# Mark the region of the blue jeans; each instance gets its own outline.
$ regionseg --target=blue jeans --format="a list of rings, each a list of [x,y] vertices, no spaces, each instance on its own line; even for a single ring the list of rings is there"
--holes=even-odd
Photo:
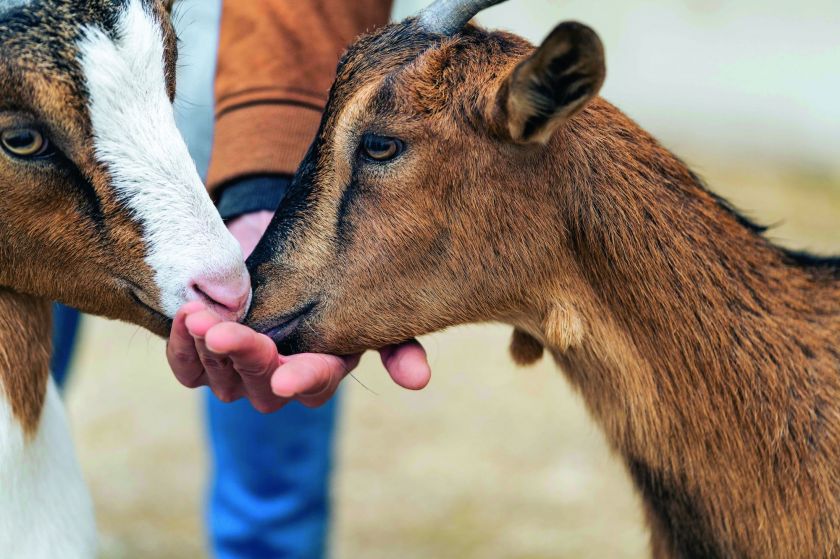
[[[320,409],[308,409],[296,402],[271,415],[260,415],[246,400],[224,405],[207,390],[207,407],[213,466],[206,523],[210,529],[212,546],[218,559],[320,558],[325,557],[329,510],[329,475],[332,463],[333,429],[337,406],[335,399]]]
[[[63,389],[67,382],[75,344],[79,328],[80,318],[79,312],[74,309],[55,303],[53,307],[53,329],[52,340],[53,350],[51,358],[50,369],[57,385]]]

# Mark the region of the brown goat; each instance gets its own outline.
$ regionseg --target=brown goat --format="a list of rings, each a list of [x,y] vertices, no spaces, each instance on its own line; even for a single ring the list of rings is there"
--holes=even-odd
[[[501,321],[515,326],[511,353],[520,364],[535,361],[546,347],[573,384],[623,460],[644,501],[656,557],[827,557],[840,555],[840,262],[788,251],[771,244],[756,227],[714,194],[673,154],[597,94],[605,74],[602,45],[592,30],[577,23],[560,24],[537,50],[516,36],[462,25],[430,26],[429,12],[361,38],[343,57],[320,131],[269,231],[250,262],[255,296],[247,323],[273,337],[283,351],[352,352],[388,344],[464,322]],[[429,10],[458,3],[445,0]]]

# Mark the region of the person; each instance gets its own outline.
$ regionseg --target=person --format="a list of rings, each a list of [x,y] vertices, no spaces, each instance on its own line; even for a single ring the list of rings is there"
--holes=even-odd
[[[223,323],[200,303],[186,305],[175,318],[166,354],[177,378],[188,387],[208,386],[206,408],[212,464],[207,519],[213,553],[219,558],[316,558],[325,556],[329,514],[329,476],[337,403],[332,397],[341,381],[359,362],[359,356],[342,358],[323,355],[279,356],[272,341],[239,325]],[[215,42],[219,3],[199,0],[182,4],[184,29],[179,31],[182,42],[182,68],[193,75],[179,75],[179,93],[186,101],[178,110],[179,124],[201,169],[210,157],[207,184],[220,212],[247,256],[263,234],[317,128],[340,53],[358,34],[388,21],[390,0],[354,0],[223,2],[215,88],[215,126],[211,153],[208,140],[213,123],[203,111],[213,103],[201,100],[209,94],[213,53],[203,46]],[[422,346],[413,341],[381,350],[383,362],[396,383],[412,390],[424,387],[431,375]]]

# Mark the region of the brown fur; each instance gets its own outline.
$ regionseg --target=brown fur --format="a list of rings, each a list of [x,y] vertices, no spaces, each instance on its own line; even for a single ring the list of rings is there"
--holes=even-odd
[[[48,300],[58,300],[90,313],[131,321],[162,335],[168,334],[168,320],[134,298],[133,292],[141,292],[154,301],[157,293],[137,223],[118,200],[112,188],[108,170],[96,162],[93,152],[90,124],[84,102],[85,96],[73,47],[79,26],[106,18],[115,5],[104,0],[91,0],[86,3],[44,0],[16,11],[13,18],[0,17],[0,129],[30,127],[43,130],[62,152],[62,159],[54,164],[18,160],[0,152],[0,308],[4,311],[0,339],[0,380],[15,414],[29,436],[35,432],[48,376],[49,326]],[[156,6],[167,37],[170,96],[174,94],[175,37],[162,4]]]
[[[23,432],[28,436],[33,436],[37,429],[41,411],[46,393],[50,356],[50,303],[43,299],[22,294],[0,288],[0,370],[3,374],[2,392],[10,404],[14,415],[20,422]]]
[[[603,77],[591,39],[578,41],[579,30],[565,33],[582,52],[567,63],[584,69],[588,104],[575,116],[547,101],[564,98],[562,69],[533,62],[557,47],[552,38],[530,59],[531,47],[514,36],[468,28],[453,38],[428,36],[410,20],[360,40],[343,60],[319,134],[297,176],[287,206],[281,209],[249,265],[257,282],[249,323],[266,330],[305,309],[299,329],[277,342],[284,350],[352,352],[395,342],[460,323],[501,320],[516,327],[511,351],[518,362],[533,362],[545,345],[577,389],[627,467],[645,502],[655,557],[827,557],[840,555],[840,264],[787,252],[769,243],[756,228],[709,191],[685,165],[612,105],[594,96]],[[360,156],[360,138],[370,133],[401,138],[406,152],[387,164],[370,163]],[[510,85],[530,67],[537,70],[530,83],[546,85],[552,94]],[[534,118],[535,134],[522,134],[524,120],[512,110]]]

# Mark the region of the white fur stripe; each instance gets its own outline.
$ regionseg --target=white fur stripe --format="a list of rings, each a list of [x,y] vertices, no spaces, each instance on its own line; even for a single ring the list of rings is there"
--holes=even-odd
[[[238,244],[228,233],[205,191],[185,144],[176,127],[172,107],[166,92],[162,30],[152,15],[146,12],[140,0],[129,0],[117,26],[118,39],[114,41],[99,29],[89,27],[79,45],[80,58],[90,96],[89,107],[97,158],[108,167],[117,193],[142,225],[147,253],[147,262],[155,273],[155,281],[161,293],[160,309],[171,317],[186,300],[189,281],[199,276],[216,278],[239,277],[243,269],[243,259]]]

